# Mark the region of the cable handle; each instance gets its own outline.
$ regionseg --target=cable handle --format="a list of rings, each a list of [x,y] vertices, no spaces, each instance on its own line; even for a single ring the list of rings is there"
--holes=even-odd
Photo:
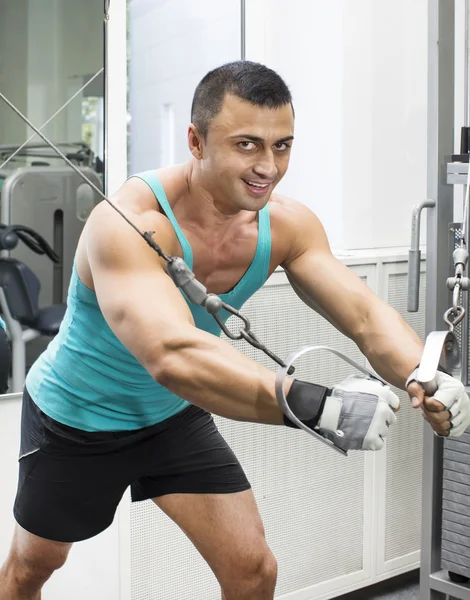
[[[286,365],[277,371],[275,386],[276,398],[279,406],[288,419],[293,422],[296,426],[317,439],[329,447],[334,449],[342,455],[347,457],[347,452],[337,446],[331,441],[309,427],[297,418],[288,405],[285,390],[285,382],[289,369],[298,358],[307,353],[324,351],[333,354],[362,373],[375,379],[379,380],[382,384],[387,385],[385,381],[374,373],[370,371],[345,355],[341,352],[327,346],[317,345],[319,346],[305,346],[291,353],[286,360]]]
[[[416,380],[424,389],[426,396],[432,397],[437,390],[436,376],[439,366],[442,366],[446,371],[450,373],[461,367],[459,341],[453,331],[448,331],[444,330],[431,332],[426,339],[424,350],[418,370]]]

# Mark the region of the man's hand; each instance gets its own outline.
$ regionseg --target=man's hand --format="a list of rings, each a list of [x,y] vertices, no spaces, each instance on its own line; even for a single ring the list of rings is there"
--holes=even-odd
[[[360,375],[353,375],[348,377],[342,382],[332,388],[331,393],[327,398],[318,425],[320,433],[339,447],[346,451],[353,450],[379,450],[383,448],[390,426],[396,422],[395,412],[399,410],[399,399],[391,390],[389,386],[384,385],[377,379]]]
[[[424,391],[414,378],[417,370],[410,376],[407,390],[414,408],[421,408],[425,419],[437,434],[448,437],[460,437],[470,425],[470,400],[462,383],[456,379],[445,373],[439,372],[435,375],[438,388],[433,397],[426,397]]]

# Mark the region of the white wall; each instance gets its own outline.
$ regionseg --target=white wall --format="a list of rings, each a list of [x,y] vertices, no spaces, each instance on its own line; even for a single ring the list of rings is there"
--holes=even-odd
[[[190,106],[193,93],[198,82],[209,70],[223,63],[239,59],[241,54],[240,29],[240,0],[200,0],[196,2],[192,0],[130,0],[131,38],[130,96],[132,121],[131,128],[131,173],[181,162],[189,157],[186,139],[187,126],[190,122]]]
[[[312,0],[308,3],[301,0],[247,0],[248,18],[255,24],[262,18],[266,21],[261,42],[258,27],[250,26],[247,33],[247,58],[262,61],[279,72],[292,88],[297,115],[295,148],[289,174],[279,189],[311,207],[321,217],[333,247],[345,249],[403,246],[409,245],[411,208],[426,195],[426,120],[427,0],[397,0],[392,3],[386,0]]]
[[[292,92],[296,114],[295,137],[290,166],[285,178],[278,187],[278,191],[294,198],[314,209],[326,227],[330,240],[339,245],[343,237],[343,204],[342,157],[344,120],[343,115],[343,0],[291,0],[287,3],[283,0],[247,0],[246,58],[264,63],[278,72],[288,84]]]
[[[345,0],[343,6],[344,47],[343,98],[343,188],[344,226],[343,247],[349,248],[384,247],[409,245],[412,206],[426,197],[427,123],[427,0],[396,0],[392,3],[386,0],[355,0],[353,4]]]

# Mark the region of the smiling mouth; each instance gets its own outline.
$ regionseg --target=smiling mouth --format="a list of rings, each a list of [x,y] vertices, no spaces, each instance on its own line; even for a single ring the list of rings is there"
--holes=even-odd
[[[270,183],[263,184],[256,182],[249,181],[242,178],[245,184],[254,189],[257,190],[261,191],[266,189],[269,187]]]

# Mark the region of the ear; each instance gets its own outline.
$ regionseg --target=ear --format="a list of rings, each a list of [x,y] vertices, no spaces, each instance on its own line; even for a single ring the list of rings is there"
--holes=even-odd
[[[188,129],[188,146],[191,153],[197,160],[201,160],[203,157],[203,151],[204,143],[203,136],[199,132],[197,128],[194,124],[191,124]]]

